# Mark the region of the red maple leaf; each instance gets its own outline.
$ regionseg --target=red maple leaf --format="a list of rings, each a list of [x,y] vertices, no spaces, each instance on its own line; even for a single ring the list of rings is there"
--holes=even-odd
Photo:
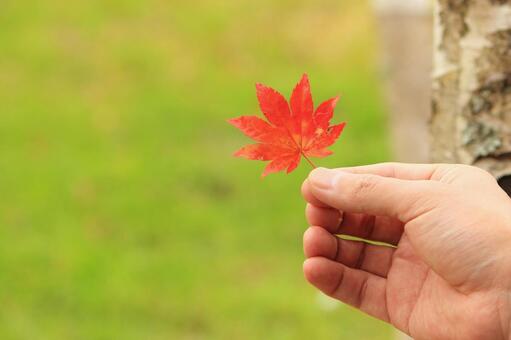
[[[270,161],[263,173],[263,177],[269,174],[286,170],[288,174],[295,169],[299,164],[302,156],[315,168],[309,157],[325,157],[330,155],[334,152],[326,149],[336,141],[345,127],[346,123],[330,126],[331,121],[338,97],[333,98],[324,102],[314,111],[314,109],[309,80],[305,73],[293,91],[290,100],[290,105],[278,91],[261,84],[256,84],[257,95],[261,110],[268,121],[262,119],[256,116],[242,116],[227,121],[245,134],[259,143],[245,146],[236,152],[235,156],[253,160]]]

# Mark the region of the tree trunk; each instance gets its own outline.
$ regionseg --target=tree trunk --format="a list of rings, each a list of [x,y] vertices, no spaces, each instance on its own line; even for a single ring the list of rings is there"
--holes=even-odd
[[[388,105],[393,156],[395,160],[403,162],[428,162],[428,146],[425,142],[428,138],[428,121],[430,114],[431,93],[432,45],[432,12],[429,0],[373,0],[377,21],[377,26],[382,64],[382,74],[385,86],[385,97]]]
[[[437,0],[435,11],[435,40],[431,134],[431,157],[434,162],[464,163],[478,166],[492,172],[509,194],[511,190],[511,48],[511,0]]]

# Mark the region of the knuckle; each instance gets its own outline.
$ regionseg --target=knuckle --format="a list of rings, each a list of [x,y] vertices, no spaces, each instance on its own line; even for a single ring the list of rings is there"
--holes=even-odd
[[[491,179],[494,180],[495,178],[488,170],[481,168],[475,167],[471,167],[474,172],[474,174],[477,174],[483,178]]]
[[[352,194],[355,196],[362,196],[369,192],[373,191],[377,184],[377,178],[374,176],[369,175],[365,175],[363,176],[362,176],[355,182],[352,190]]]
[[[461,173],[465,173],[485,177],[493,177],[489,171],[485,170],[485,169],[470,165],[460,164],[456,164],[458,165],[454,165],[455,169]]]
[[[494,182],[495,180],[494,176],[486,170],[475,166],[462,164],[456,164],[452,165],[444,165],[440,181],[451,184],[456,183],[464,183],[468,181],[472,181],[474,183],[479,183],[482,181],[483,183]]]

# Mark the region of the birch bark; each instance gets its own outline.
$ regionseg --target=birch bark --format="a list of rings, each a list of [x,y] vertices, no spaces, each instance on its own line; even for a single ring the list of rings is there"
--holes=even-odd
[[[475,165],[490,171],[499,181],[506,191],[511,192],[511,47],[511,0],[436,0],[434,32],[435,40],[434,57],[433,92],[431,130],[431,157],[433,162],[454,162]]]

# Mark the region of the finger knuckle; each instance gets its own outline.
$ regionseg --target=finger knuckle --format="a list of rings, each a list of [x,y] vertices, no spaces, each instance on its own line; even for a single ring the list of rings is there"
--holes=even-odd
[[[474,175],[476,175],[484,177],[493,177],[490,172],[482,168],[470,165],[460,164],[456,164],[458,165],[454,165],[454,168],[461,173],[466,173]]]
[[[360,177],[358,181],[354,185],[352,194],[355,196],[362,196],[369,192],[373,191],[377,183],[377,179],[373,176],[365,175]]]
[[[474,174],[478,174],[482,178],[490,179],[494,180],[495,178],[488,170],[481,168],[476,167],[472,167],[472,169],[474,172]]]

